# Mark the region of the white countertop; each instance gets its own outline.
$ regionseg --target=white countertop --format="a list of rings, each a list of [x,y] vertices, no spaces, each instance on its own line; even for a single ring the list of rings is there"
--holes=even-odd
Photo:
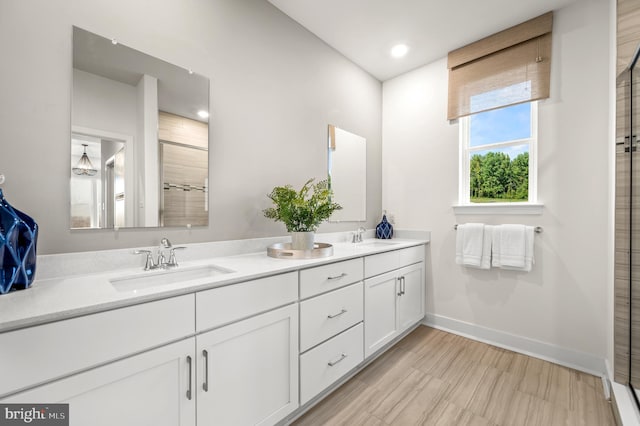
[[[144,272],[140,267],[105,271],[99,273],[41,279],[36,279],[30,288],[0,295],[0,332],[4,332],[45,323],[190,293],[276,274],[308,268],[334,262],[429,243],[428,239],[395,239],[387,241],[394,243],[386,245],[367,245],[368,242],[381,240],[366,240],[362,243],[356,244],[342,242],[334,243],[334,254],[330,257],[300,260],[271,258],[266,255],[266,248],[261,252],[228,256],[221,256],[182,262],[176,270],[183,270],[200,266],[213,265],[233,271],[229,273],[137,290],[120,291],[113,286],[110,280],[121,277],[149,275],[167,273],[161,270]]]

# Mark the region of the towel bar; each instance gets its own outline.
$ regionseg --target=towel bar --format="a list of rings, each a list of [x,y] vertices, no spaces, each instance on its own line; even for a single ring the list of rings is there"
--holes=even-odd
[[[537,226],[534,228],[534,232],[537,233],[541,233],[543,232],[543,228],[541,226]],[[454,226],[454,230],[457,230],[458,226],[458,224],[455,224]]]

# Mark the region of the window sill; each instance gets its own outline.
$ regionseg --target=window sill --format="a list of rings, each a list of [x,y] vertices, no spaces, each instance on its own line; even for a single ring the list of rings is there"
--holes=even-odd
[[[510,215],[542,215],[544,205],[539,203],[488,203],[486,204],[473,204],[455,205],[453,206],[454,214],[459,215],[469,214]]]

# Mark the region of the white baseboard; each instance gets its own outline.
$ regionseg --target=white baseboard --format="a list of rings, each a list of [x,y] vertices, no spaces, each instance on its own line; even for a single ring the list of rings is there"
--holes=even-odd
[[[604,359],[585,353],[524,337],[446,317],[432,314],[426,314],[423,324],[428,326],[446,331],[499,347],[551,362],[601,377],[606,375],[606,365]]]

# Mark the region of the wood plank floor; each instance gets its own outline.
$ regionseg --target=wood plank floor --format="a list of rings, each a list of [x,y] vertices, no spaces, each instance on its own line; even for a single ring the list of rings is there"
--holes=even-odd
[[[424,326],[420,326],[396,345],[295,422],[295,426],[312,425],[456,425],[506,425],[510,426],[531,425],[549,426],[572,425],[614,426],[615,422],[609,402],[605,399],[600,378],[565,367]]]

